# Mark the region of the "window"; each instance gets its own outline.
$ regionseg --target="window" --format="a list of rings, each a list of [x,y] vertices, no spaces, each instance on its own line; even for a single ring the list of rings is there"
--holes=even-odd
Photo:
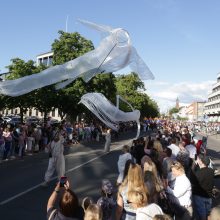
[[[55,117],[55,110],[53,110],[52,113],[52,117]]]

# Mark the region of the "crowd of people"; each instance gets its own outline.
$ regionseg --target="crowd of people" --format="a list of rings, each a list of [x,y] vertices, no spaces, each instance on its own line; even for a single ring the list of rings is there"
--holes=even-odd
[[[111,141],[111,136],[118,137],[118,133],[106,128],[103,124],[99,123],[73,123],[68,122],[64,120],[58,124],[51,124],[51,118],[49,117],[46,123],[39,124],[27,123],[23,123],[15,125],[7,124],[5,120],[0,126],[0,163],[10,160],[17,159],[22,159],[26,155],[32,155],[37,152],[44,151],[52,141],[57,131],[59,130],[59,135],[62,136],[64,146],[70,146],[73,144],[77,144],[81,142],[89,142],[91,141],[98,142],[101,140],[106,140],[105,151],[108,152]]]
[[[141,123],[144,136],[133,141],[132,146],[123,146],[121,155],[119,156],[117,165],[119,174],[115,186],[108,180],[102,180],[101,195],[98,201],[94,202],[92,198],[86,197],[80,206],[78,196],[70,189],[69,180],[62,187],[59,182],[55,188],[48,201],[47,210],[47,216],[50,220],[54,219],[117,220],[131,220],[166,219],[185,220],[194,219],[205,220],[209,218],[211,220],[218,220],[217,216],[220,211],[220,207],[216,207],[212,210],[212,202],[214,183],[214,170],[210,159],[206,154],[207,136],[199,139],[195,134],[203,129],[203,124],[184,123],[168,121],[153,121]],[[59,181],[65,174],[65,159],[63,154],[65,146],[83,141],[100,141],[101,138],[105,139],[104,152],[110,152],[111,137],[113,134],[116,139],[118,134],[100,124],[71,123],[64,121],[56,126],[52,125],[49,118],[47,122],[42,125],[26,124],[21,124],[17,126],[13,126],[3,123],[0,128],[0,160],[1,162],[17,158],[22,159],[24,155],[32,155],[34,152],[45,151],[50,155],[48,166],[45,175],[45,181],[42,186],[47,186],[56,169]],[[209,129],[219,127],[215,124],[208,126]],[[56,201],[59,197],[59,208],[55,208]],[[127,130],[126,126],[122,125],[120,129]]]
[[[48,219],[73,219],[96,220],[153,220],[157,219],[168,220],[172,219],[179,220],[188,220],[192,219],[199,220],[219,220],[220,206],[217,206],[212,209],[212,205],[214,182],[214,170],[212,166],[210,158],[206,154],[206,140],[194,140],[191,130],[194,130],[195,126],[174,122],[164,122],[161,126],[151,126],[152,132],[136,140],[134,140],[132,146],[123,146],[121,155],[119,156],[117,165],[119,174],[115,186],[108,180],[103,180],[100,199],[95,202],[92,198],[86,197],[80,205],[76,194],[70,190],[68,181],[61,190],[59,183],[48,200],[47,213]],[[59,208],[55,208],[55,199],[60,191],[63,191],[59,203]]]

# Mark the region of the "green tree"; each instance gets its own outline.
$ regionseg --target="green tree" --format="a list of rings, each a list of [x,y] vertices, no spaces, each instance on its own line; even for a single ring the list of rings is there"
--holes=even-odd
[[[178,111],[180,110],[175,107],[171,108],[169,111],[169,115],[170,115],[180,112]]]
[[[59,39],[55,39],[53,43],[52,44],[52,51],[54,52],[53,59],[53,65],[58,65],[74,59],[94,49],[94,47],[91,41],[86,39],[79,34],[78,32],[70,33],[62,31],[58,31],[59,35]]]
[[[143,117],[155,117],[159,115],[159,110],[157,105],[156,102],[151,99],[150,98],[144,91],[145,91],[144,83],[141,81],[136,73],[131,73],[127,75],[120,75],[116,77],[116,81],[117,93],[125,99],[136,109],[140,110],[142,118]],[[127,104],[123,103],[120,105],[120,109],[124,110],[125,111],[130,111],[130,107]]]
[[[11,60],[12,63],[8,66],[7,67],[9,70],[10,75],[6,78],[9,80],[15,79],[29,75],[34,74],[38,72],[37,68],[34,64],[34,61],[30,60],[26,62],[23,60],[19,58],[15,58]],[[16,97],[12,97],[6,96],[4,98],[5,103],[7,108],[12,108],[10,109],[17,108],[17,106],[20,110],[21,121],[23,122],[23,117],[27,110],[29,108],[33,107],[34,103],[34,98],[33,100],[34,94],[32,91],[31,93],[25,94],[21,96]]]

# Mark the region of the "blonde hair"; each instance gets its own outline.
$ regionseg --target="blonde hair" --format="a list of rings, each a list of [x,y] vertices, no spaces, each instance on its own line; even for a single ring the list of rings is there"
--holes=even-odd
[[[128,194],[128,198],[129,202],[136,204],[138,208],[140,207],[144,207],[147,203],[147,195],[145,191],[135,190],[131,190],[133,191],[129,191]]]
[[[86,210],[85,212],[84,219],[85,220],[102,220],[102,216],[103,216],[101,207],[96,204],[90,204]]]
[[[163,152],[162,144],[159,142],[161,141],[155,140],[153,144],[153,148],[159,152],[159,153],[162,152]]]
[[[211,210],[210,216],[210,220],[220,220],[220,205],[219,205],[215,207]]]
[[[171,169],[175,168],[175,169],[180,171],[184,173],[185,173],[185,171],[183,165],[179,162],[175,161],[177,162],[175,162],[171,165]]]
[[[147,191],[147,189],[144,183],[143,173],[141,167],[137,164],[130,164],[127,177],[124,180],[119,188],[119,193],[121,193],[124,188],[127,187],[128,187],[128,191],[130,191],[135,188],[136,189],[141,189]]]

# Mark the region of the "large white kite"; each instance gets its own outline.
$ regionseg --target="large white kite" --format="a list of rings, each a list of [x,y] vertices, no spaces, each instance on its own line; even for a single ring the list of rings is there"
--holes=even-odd
[[[64,87],[79,77],[82,77],[87,82],[94,76],[99,73],[108,73],[117,71],[129,65],[130,65],[132,71],[138,74],[142,80],[153,79],[155,78],[145,63],[137,53],[135,48],[132,45],[128,32],[121,28],[114,29],[104,25],[100,25],[82,20],[78,20],[83,24],[107,35],[100,43],[97,48],[75,59],[65,63],[64,64],[51,67],[39,73],[12,80],[7,80],[0,82],[0,93],[10,96],[19,96],[40,88],[57,83],[56,88],[59,89]]]
[[[137,122],[138,128],[136,138],[138,138],[140,133],[140,124],[139,120],[140,116],[140,111],[138,110],[133,109],[133,107],[125,100],[121,97],[117,95],[117,107],[112,104],[103,94],[99,93],[87,93],[81,97],[80,103],[84,104],[90,111],[94,114],[106,125],[114,130],[118,130],[119,126],[118,126],[120,122],[124,122],[135,121]],[[119,99],[120,99],[125,102],[131,107],[132,111],[130,112],[124,112],[119,109]]]

